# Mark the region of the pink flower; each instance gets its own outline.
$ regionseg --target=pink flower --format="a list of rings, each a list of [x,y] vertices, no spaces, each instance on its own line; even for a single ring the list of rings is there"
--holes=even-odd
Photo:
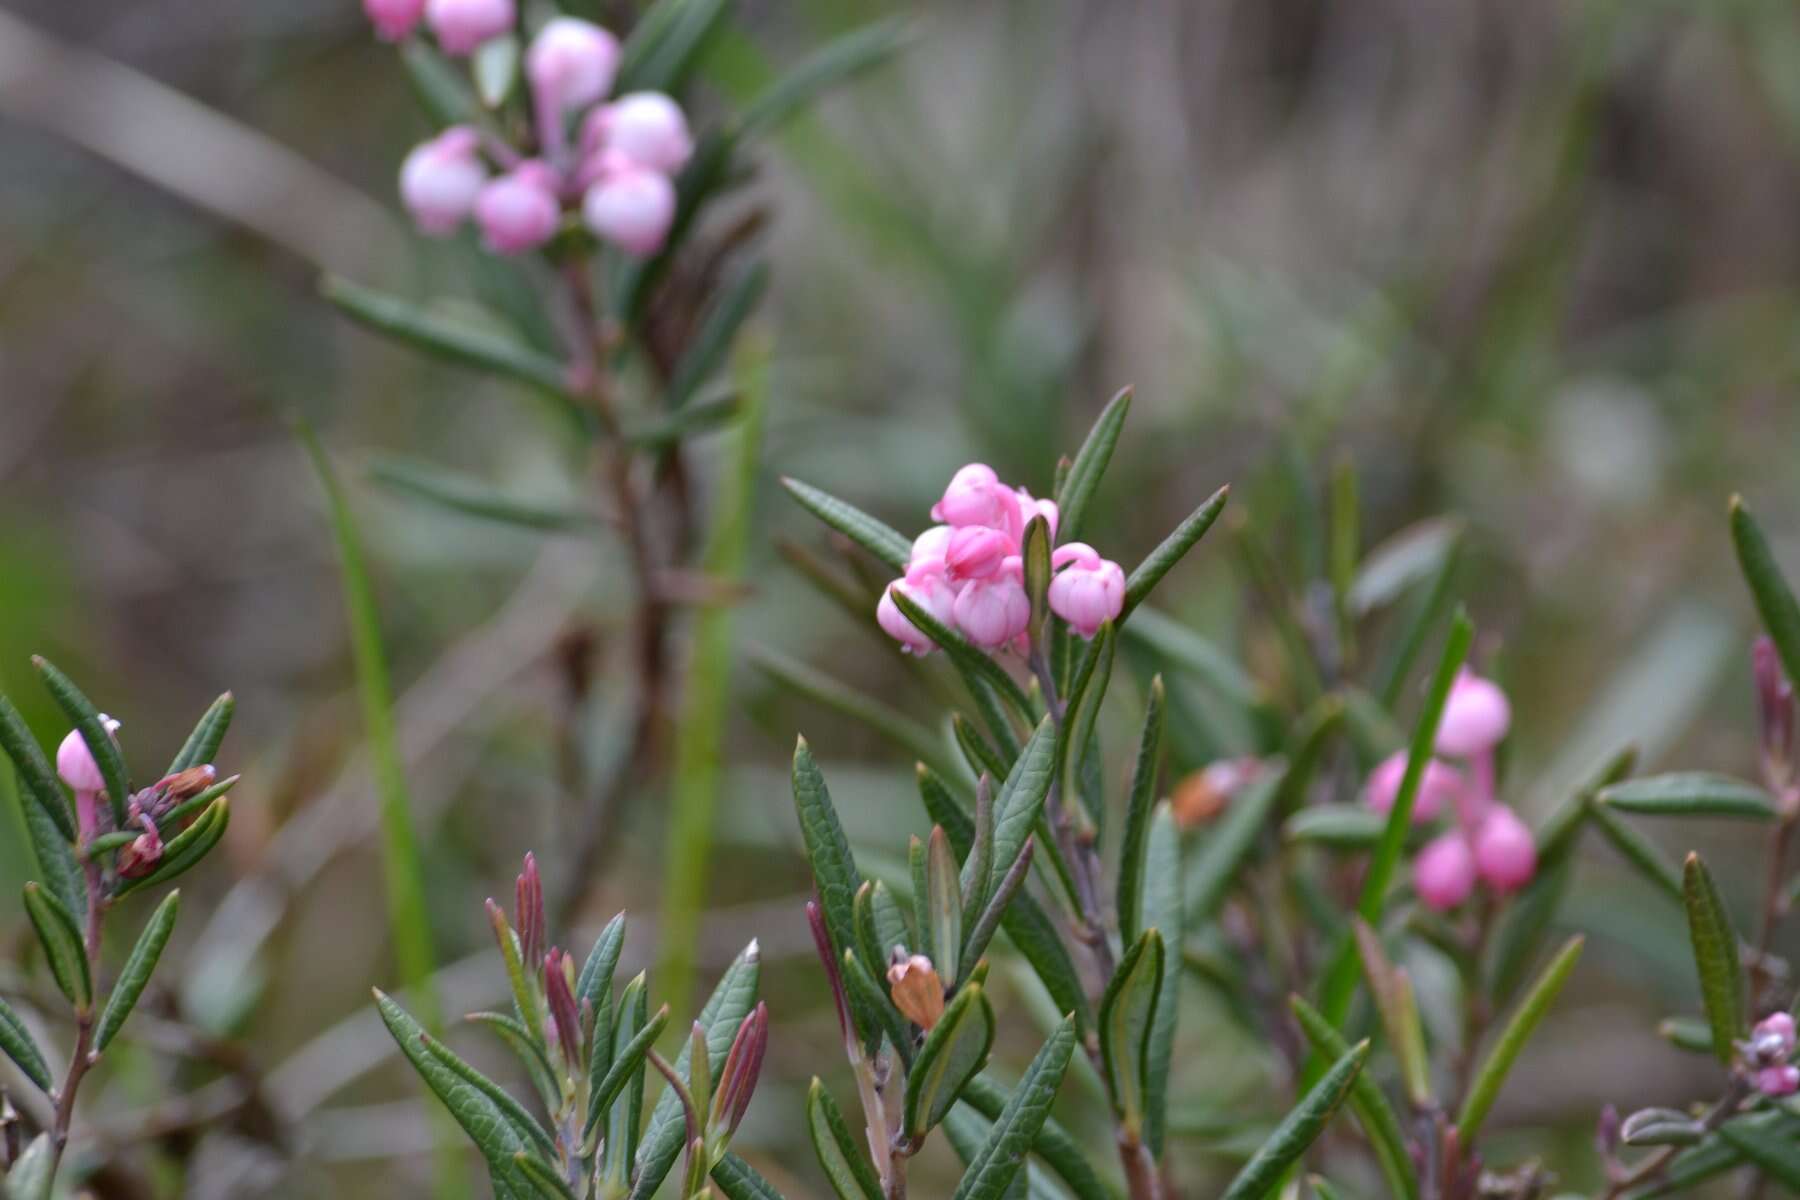
[[[583,128],[583,150],[588,156],[612,150],[637,165],[668,175],[674,175],[692,156],[693,143],[684,113],[676,101],[661,92],[633,92],[594,110],[587,118]]]
[[[955,472],[940,501],[931,510],[932,518],[955,527],[982,526],[998,529],[1016,538],[1022,529],[1018,494],[1000,483],[994,471],[984,464],[972,463]]]
[[[76,793],[95,793],[105,790],[106,784],[99,767],[79,730],[72,730],[60,743],[56,758],[58,775]],[[121,726],[119,722],[101,713],[101,721],[110,736]]]
[[[420,22],[424,14],[425,0],[363,0],[364,11],[373,24],[379,38],[390,41],[399,41],[410,35]]]
[[[1492,749],[1506,736],[1510,723],[1510,705],[1503,691],[1491,681],[1480,677],[1465,668],[1458,676],[1450,691],[1436,737],[1436,751],[1456,757],[1473,757]]]
[[[1755,1073],[1755,1085],[1758,1091],[1767,1096],[1774,1097],[1783,1097],[1794,1094],[1800,1087],[1800,1068],[1790,1065],[1764,1067]]]
[[[1785,1011],[1778,1011],[1760,1020],[1753,1029],[1749,1043],[1749,1052],[1753,1063],[1761,1065],[1779,1065],[1787,1062],[1794,1052],[1796,1041],[1796,1026],[1793,1017]]]
[[[1049,499],[1035,500],[1026,489],[1021,487],[1016,492],[1020,508],[1021,522],[1021,530],[1034,516],[1041,515],[1045,517],[1049,536],[1053,544],[1057,533],[1059,521],[1059,508],[1055,501]]]
[[[1527,884],[1535,873],[1537,858],[1534,836],[1528,826],[1508,807],[1496,804],[1482,819],[1474,834],[1474,859],[1479,876],[1491,887],[1500,892],[1513,891]]]
[[[596,24],[574,17],[556,17],[546,23],[533,39],[526,55],[525,70],[536,102],[559,113],[584,107],[603,98],[612,87],[620,56],[619,42],[611,33]]]
[[[473,128],[457,126],[414,148],[404,160],[400,174],[401,199],[422,232],[439,237],[450,233],[469,215],[488,174],[479,154],[479,136]]]
[[[1017,546],[1001,531],[984,526],[966,526],[952,530],[943,558],[953,581],[987,578],[999,570],[1007,557],[1017,553]]]
[[[437,39],[440,47],[447,55],[460,56],[470,54],[486,41],[510,30],[516,22],[515,0],[426,0],[426,19]]]
[[[957,626],[972,643],[985,649],[996,650],[1004,647],[1026,632],[1030,619],[1030,602],[1022,583],[1022,564],[1016,556],[1007,558],[999,571],[988,577],[967,582],[956,595],[953,612]]]
[[[912,543],[909,561],[915,563],[930,559],[944,560],[947,556],[951,538],[955,531],[948,525],[939,525],[928,528],[917,536]]]
[[[1462,775],[1454,767],[1433,758],[1426,764],[1415,801],[1412,816],[1414,824],[1435,819],[1449,803],[1453,803],[1463,785]],[[1392,809],[1406,769],[1408,756],[1404,749],[1390,755],[1375,767],[1365,784],[1364,803],[1375,811],[1385,813]]]
[[[910,567],[905,577],[891,583],[878,604],[877,619],[882,629],[902,644],[903,649],[922,656],[936,648],[936,644],[913,624],[893,601],[891,593],[899,591],[943,624],[952,625],[956,593],[947,580],[941,560],[926,560]]]
[[[1413,886],[1421,902],[1436,911],[1448,911],[1462,904],[1472,893],[1476,880],[1475,861],[1467,840],[1460,831],[1450,831],[1429,842],[1415,859],[1413,865]]]
[[[587,190],[583,205],[583,219],[596,235],[613,243],[632,256],[642,258],[651,256],[662,248],[674,221],[677,201],[674,187],[665,175],[647,169],[627,166],[622,169],[607,171]]]
[[[548,242],[556,232],[560,221],[561,206],[556,194],[557,178],[546,165],[536,160],[528,160],[504,175],[486,184],[477,195],[473,212],[487,247],[497,253],[512,254],[534,249]]]
[[[1102,559],[1089,545],[1076,542],[1058,547],[1052,555],[1052,565],[1062,569],[1051,579],[1048,590],[1048,602],[1052,611],[1062,618],[1084,638],[1092,638],[1103,624],[1118,617],[1123,607],[1126,583],[1124,573],[1117,563]]]

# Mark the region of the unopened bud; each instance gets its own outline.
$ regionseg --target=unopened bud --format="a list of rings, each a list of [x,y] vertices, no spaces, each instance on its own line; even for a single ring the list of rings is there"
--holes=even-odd
[[[213,785],[217,776],[215,768],[209,764],[204,764],[164,777],[154,787],[167,797],[178,801],[191,799]]]
[[[1754,1066],[1776,1066],[1784,1064],[1792,1057],[1796,1043],[1796,1025],[1792,1016],[1784,1011],[1778,1011],[1758,1022],[1752,1031],[1748,1044],[1748,1057]]]
[[[139,806],[135,798],[130,809],[130,821],[141,826],[145,831],[120,851],[115,861],[118,872],[123,878],[139,878],[152,872],[163,857],[164,847],[155,820]]]
[[[484,184],[475,197],[473,214],[487,248],[498,254],[515,254],[535,249],[547,243],[556,233],[561,216],[556,177],[548,166],[535,160],[527,160],[507,173]]]
[[[1476,883],[1476,864],[1468,840],[1461,831],[1452,831],[1441,835],[1425,846],[1413,862],[1413,887],[1420,900],[1428,907],[1438,911],[1454,909],[1468,899]]]
[[[57,771],[63,782],[76,792],[99,792],[106,788],[105,780],[80,730],[73,730],[62,740],[57,753]],[[100,720],[110,737],[120,726],[119,722],[101,713]]]
[[[399,41],[410,35],[420,22],[424,14],[425,0],[363,0],[363,10],[374,26],[378,37],[388,41]]]
[[[945,1007],[942,981],[929,958],[916,954],[892,964],[887,973],[893,1003],[906,1018],[928,1032],[943,1015]]]
[[[533,854],[528,852],[524,857],[523,872],[517,877],[515,886],[516,912],[521,958],[527,970],[535,971],[540,963],[546,940],[546,920],[541,877]]]
[[[1218,759],[1201,770],[1190,773],[1178,782],[1171,793],[1172,808],[1178,824],[1185,831],[1205,826],[1222,813],[1236,795],[1260,773],[1262,764],[1258,758]]]
[[[756,1086],[767,1048],[769,1024],[766,1004],[760,1002],[740,1025],[721,1071],[713,1100],[710,1124],[714,1131],[721,1131],[728,1137],[738,1129]]]
[[[667,175],[673,175],[686,163],[693,151],[693,143],[683,111],[671,97],[657,92],[636,92],[628,94],[594,110],[584,122],[582,133],[582,151],[589,156],[608,151],[616,152],[636,165]]]
[[[585,222],[596,235],[616,245],[634,258],[647,258],[661,249],[673,224],[676,208],[676,195],[672,182],[661,173],[631,163],[615,169],[608,169],[586,192],[582,209]]]
[[[551,948],[546,955],[544,966],[545,991],[555,1037],[560,1045],[566,1063],[572,1071],[582,1063],[580,1051],[582,1030],[579,1010],[574,999],[575,976],[572,959],[558,948]]]
[[[1756,1072],[1754,1079],[1756,1089],[1767,1097],[1786,1097],[1800,1090],[1800,1068],[1790,1065],[1764,1067]]]
[[[426,19],[444,52],[454,56],[468,55],[485,42],[511,29],[516,21],[515,0],[427,0]]]
[[[471,212],[489,174],[479,154],[480,137],[474,129],[457,125],[412,149],[403,162],[400,174],[400,196],[421,232],[439,237],[453,232]]]
[[[1779,787],[1789,781],[1795,737],[1795,698],[1792,684],[1785,675],[1776,649],[1770,637],[1762,636],[1753,645],[1752,658],[1759,713],[1761,741],[1766,769]]]

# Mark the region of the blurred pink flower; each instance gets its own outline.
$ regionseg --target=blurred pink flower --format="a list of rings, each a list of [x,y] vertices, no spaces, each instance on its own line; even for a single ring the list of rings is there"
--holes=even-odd
[[[676,202],[674,187],[665,175],[644,168],[627,167],[605,173],[587,189],[583,206],[584,221],[596,235],[615,244],[632,256],[641,258],[653,255],[662,248],[674,221]]]
[[[487,247],[497,253],[514,254],[541,247],[555,235],[561,216],[561,206],[556,194],[557,178],[546,165],[535,160],[527,160],[508,173],[484,185],[476,197],[474,215]]]
[[[486,41],[510,30],[516,22],[515,0],[427,0],[426,19],[443,52],[455,56],[469,55]]]
[[[390,41],[402,40],[411,34],[423,18],[426,0],[363,0],[363,8],[380,38]]]
[[[1435,819],[1454,801],[1463,786],[1463,777],[1456,768],[1433,758],[1426,764],[1414,804],[1412,821],[1418,823]],[[1375,811],[1385,813],[1392,809],[1406,769],[1408,756],[1404,749],[1390,755],[1374,768],[1365,785],[1363,794],[1365,804]]]
[[[586,119],[583,129],[583,153],[591,156],[608,150],[620,154],[635,164],[671,176],[681,169],[692,155],[693,143],[685,115],[677,102],[662,92],[631,92],[595,109]]]
[[[1502,893],[1516,890],[1530,882],[1536,871],[1537,854],[1533,832],[1509,806],[1495,805],[1483,818],[1473,834],[1475,864],[1480,877],[1492,888]]]
[[[1476,883],[1475,861],[1466,837],[1459,831],[1451,831],[1441,835],[1426,845],[1413,862],[1413,882],[1415,891],[1425,905],[1437,911],[1454,909],[1468,899]]]
[[[1458,676],[1450,691],[1436,737],[1436,751],[1456,757],[1473,757],[1493,748],[1506,736],[1510,725],[1510,705],[1503,691],[1492,681],[1482,678],[1465,668]]]
[[[470,213],[489,173],[479,154],[479,136],[474,129],[458,125],[415,147],[405,158],[400,171],[400,196],[421,232],[436,236],[451,234]]]

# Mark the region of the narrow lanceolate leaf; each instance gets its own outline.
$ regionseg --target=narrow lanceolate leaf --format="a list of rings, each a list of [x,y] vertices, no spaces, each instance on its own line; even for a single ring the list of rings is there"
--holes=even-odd
[[[674,410],[683,408],[702,386],[725,362],[738,332],[766,288],[769,276],[767,263],[757,262],[725,281],[708,307],[693,338],[677,363],[665,391],[665,407]]]
[[[1789,1136],[1737,1122],[1721,1126],[1719,1132],[1722,1138],[1752,1163],[1791,1192],[1800,1191],[1800,1146]]]
[[[1462,1144],[1475,1144],[1480,1128],[1520,1052],[1536,1030],[1566,982],[1580,956],[1583,940],[1579,935],[1568,942],[1538,977],[1474,1077],[1456,1124]]]
[[[987,654],[964,638],[962,634],[939,620],[902,591],[895,589],[888,592],[895,605],[908,621],[933,641],[965,677],[991,689],[1017,713],[1029,717],[1033,707],[1022,687]]]
[[[1656,845],[1636,829],[1596,802],[1590,805],[1590,818],[1606,838],[1639,873],[1679,903],[1683,901],[1683,888],[1681,872]]]
[[[1684,896],[1692,946],[1707,1015],[1712,1031],[1714,1052],[1722,1063],[1730,1064],[1734,1053],[1734,1043],[1747,1035],[1742,974],[1738,938],[1709,870],[1696,852],[1688,854],[1683,870]]]
[[[665,1004],[640,1028],[636,1029],[622,1045],[616,1047],[604,1074],[591,1082],[585,1129],[591,1132],[611,1109],[614,1102],[634,1078],[641,1079],[648,1053],[668,1023],[670,1016],[669,1007]]]
[[[642,90],[675,93],[693,69],[704,47],[729,8],[724,0],[658,0],[646,9],[624,44],[615,90],[620,94]]]
[[[1023,1168],[1026,1155],[1048,1118],[1050,1107],[1060,1086],[1076,1042],[1075,1020],[1072,1014],[1063,1019],[1030,1064],[994,1123],[988,1139],[960,1181],[953,1200],[1001,1200]]]
[[[226,692],[216,698],[202,716],[165,773],[171,775],[195,767],[213,763],[235,713],[235,700],[232,693]]]
[[[481,1093],[524,1140],[535,1145],[544,1155],[554,1158],[557,1153],[554,1141],[531,1114],[509,1092],[454,1053],[450,1048],[428,1034],[420,1034],[421,1041],[430,1055],[468,1085]]]
[[[1121,938],[1127,945],[1135,940],[1140,930],[1139,924],[1144,886],[1145,857],[1160,768],[1161,742],[1165,721],[1165,690],[1161,675],[1152,679],[1128,801],[1124,836],[1122,842],[1116,902]]]
[[[16,770],[22,796],[28,794],[65,840],[74,841],[76,829],[67,799],[47,758],[16,709],[4,695],[0,695],[0,747],[12,761]]]
[[[1082,786],[1081,765],[1090,748],[1095,726],[1113,670],[1116,642],[1115,625],[1109,622],[1103,624],[1088,647],[1070,690],[1062,740],[1060,774],[1065,802],[1072,802],[1078,797],[1086,807],[1088,818],[1098,825],[1103,811],[1102,798]]]
[[[1352,1086],[1349,1102],[1375,1154],[1392,1195],[1417,1200],[1419,1185],[1399,1117],[1375,1081],[1359,1072]],[[1335,1061],[1350,1053],[1350,1044],[1313,1008],[1297,995],[1290,997],[1290,1006],[1304,1034],[1315,1050]]]
[[[1047,521],[1041,514],[1031,518],[1021,536],[1021,552],[1023,580],[1030,606],[1030,616],[1027,628],[1028,640],[1034,646],[1043,647],[1048,613],[1047,592],[1052,573],[1051,538]]]
[[[985,1066],[995,1031],[995,1016],[980,984],[970,983],[957,993],[927,1037],[906,1077],[903,1127],[908,1136],[921,1137],[938,1124],[958,1098],[966,1084]]]
[[[1127,949],[1104,992],[1099,1012],[1100,1045],[1108,1090],[1115,1112],[1122,1118],[1125,1128],[1136,1136],[1143,1132],[1146,1105],[1145,1086],[1149,1040],[1163,979],[1165,951],[1160,932],[1149,928]]]
[[[588,529],[600,524],[595,516],[571,506],[510,495],[479,477],[403,458],[383,458],[370,465],[369,474],[376,483],[399,495],[447,513],[520,529],[548,532]]]
[[[1625,1118],[1620,1127],[1620,1139],[1625,1145],[1640,1146],[1693,1145],[1702,1140],[1708,1131],[1706,1125],[1689,1113],[1666,1108],[1648,1108],[1633,1112]]]
[[[34,656],[32,661],[40,676],[58,705],[80,733],[102,774],[116,825],[122,827],[126,822],[129,787],[126,768],[118,747],[96,708],[83,692],[62,672],[42,656]]]
[[[1710,1023],[1702,1019],[1686,1017],[1670,1017],[1659,1022],[1658,1034],[1676,1048],[1697,1053],[1711,1054],[1713,1049]]]
[[[481,369],[528,384],[567,402],[572,402],[566,368],[562,363],[500,333],[470,325],[423,309],[408,301],[329,274],[319,282],[322,296],[363,326],[423,350],[436,357]]]
[[[838,1106],[816,1075],[810,1085],[806,1105],[808,1131],[820,1165],[839,1200],[883,1200],[883,1192],[878,1178],[863,1149],[852,1134]]]
[[[994,775],[983,773],[977,782],[973,842],[965,855],[959,878],[964,913],[979,915],[994,887],[993,835],[994,831]]]
[[[1145,1139],[1157,1160],[1161,1162],[1166,1130],[1169,1084],[1179,1012],[1179,993],[1182,972],[1178,963],[1167,960],[1168,948],[1183,945],[1183,920],[1180,863],[1180,831],[1170,803],[1160,804],[1153,817],[1147,853],[1146,884],[1143,891],[1140,928],[1158,931],[1166,950],[1161,985],[1147,1042],[1145,1077],[1146,1112]]]
[[[964,933],[960,875],[947,835],[941,826],[935,826],[928,841],[926,855],[927,906],[933,927],[931,941],[936,953],[933,960],[941,977],[953,980],[959,978],[959,959]]]
[[[461,75],[427,39],[407,39],[400,49],[400,56],[413,91],[420,105],[438,126],[467,123],[477,118],[478,111],[473,91]]]
[[[60,990],[78,1009],[86,1010],[92,1003],[92,983],[81,931],[76,919],[62,901],[36,883],[27,883],[24,888],[24,906],[42,945],[49,965]]]
[[[515,1166],[530,1187],[531,1194],[543,1200],[578,1200],[575,1192],[560,1176],[554,1167],[521,1150],[514,1157]]]
[[[230,804],[228,797],[220,796],[178,836],[165,844],[164,853],[155,870],[142,877],[122,881],[114,895],[122,896],[144,888],[156,886],[174,879],[202,861],[221,841],[229,824]]]
[[[958,985],[970,978],[977,968],[995,932],[1005,920],[1015,899],[1019,896],[1029,873],[1036,841],[1028,838],[1024,848],[988,898],[986,906],[971,926],[960,957],[960,970],[955,979]]]
[[[1065,542],[1078,540],[1083,519],[1109,463],[1131,405],[1132,389],[1126,388],[1116,394],[1099,416],[1073,461],[1062,486],[1055,495],[1059,506],[1059,538]]]
[[[862,881],[824,779],[804,737],[797,740],[792,767],[792,789],[804,847],[835,951],[854,947],[854,896]]]
[[[1648,815],[1677,816],[1705,816],[1772,821],[1779,815],[1773,797],[1758,786],[1719,774],[1697,772],[1669,774],[1625,781],[1602,789],[1597,797],[1600,803],[1614,809]]]
[[[1122,625],[1162,579],[1211,528],[1228,503],[1230,487],[1226,485],[1220,488],[1179,524],[1130,574],[1127,580],[1124,603],[1116,623]]]
[[[1199,927],[1211,919],[1226,896],[1272,815],[1280,789],[1278,775],[1265,775],[1254,782],[1233,799],[1224,816],[1218,821],[1186,868],[1185,893],[1186,921],[1190,927]]]
[[[1369,1051],[1369,1044],[1366,1040],[1355,1045],[1335,1063],[1290,1112],[1234,1179],[1223,1195],[1222,1200],[1260,1200],[1304,1153],[1323,1130],[1349,1095]]]
[[[780,1192],[747,1162],[729,1149],[712,1169],[711,1176],[713,1183],[727,1200],[785,1200]],[[849,1200],[864,1200],[852,1196]]]
[[[911,542],[889,526],[849,504],[814,487],[791,478],[783,477],[782,484],[797,501],[821,520],[855,542],[897,573],[904,573],[910,559]]]
[[[753,665],[776,682],[799,695],[842,714],[871,729],[910,756],[924,762],[947,777],[957,777],[953,761],[947,756],[942,740],[930,730],[897,709],[809,665],[758,643],[744,647],[744,654]]]
[[[18,1015],[4,1000],[0,1000],[0,1048],[37,1087],[47,1093],[53,1089],[52,1075],[43,1055]]]
[[[625,1082],[623,1089],[606,1116],[599,1173],[604,1183],[603,1191],[610,1196],[622,1195],[629,1190],[631,1174],[637,1156],[648,1064],[642,1062]],[[625,985],[620,994],[614,1031],[614,1063],[630,1060],[633,1041],[651,1021],[648,1004],[646,975],[641,972]]]
[[[40,876],[47,887],[73,911],[84,910],[86,903],[86,885],[71,842],[54,822],[51,812],[38,802],[25,798],[26,786],[21,779],[17,789],[20,813]]]
[[[740,135],[747,137],[768,132],[807,107],[824,92],[887,61],[907,45],[914,31],[911,17],[901,16],[876,21],[841,35],[808,56],[746,106],[739,120]]]
[[[1386,815],[1369,809],[1347,804],[1328,804],[1302,808],[1283,823],[1281,832],[1284,841],[1299,845],[1315,845],[1334,850],[1350,852],[1365,852],[1379,845],[1386,828]]]
[[[1032,1143],[1031,1152],[1062,1181],[1077,1200],[1111,1200],[1111,1195],[1090,1163],[1085,1148],[1070,1132],[1053,1119],[1047,1119]],[[998,1119],[1008,1100],[1008,1092],[985,1074],[970,1081],[960,1098],[969,1107],[991,1122]]]
[[[1394,966],[1383,947],[1380,935],[1359,917],[1352,921],[1352,932],[1359,961],[1391,1050],[1397,1060],[1407,1094],[1416,1107],[1424,1107],[1430,1104],[1429,1071],[1423,1031],[1412,995],[1409,978]]]
[[[7,1200],[50,1200],[56,1171],[56,1155],[49,1133],[42,1133],[33,1139],[6,1172],[4,1183]]]
[[[996,797],[993,859],[996,871],[1005,871],[1016,859],[1042,814],[1046,798],[1054,780],[1057,736],[1053,720],[1046,716],[1038,725],[1018,758]]]
[[[107,1001],[95,1033],[95,1051],[103,1051],[123,1025],[146,986],[174,927],[179,908],[179,891],[171,891],[156,908],[134,946]]]
[[[895,1006],[887,990],[877,979],[873,968],[854,950],[846,950],[842,957],[842,974],[856,1022],[866,1027],[867,1044],[874,1047],[883,1034],[899,1054],[903,1064],[909,1067],[916,1056],[906,1020]]]
[[[698,1023],[705,1031],[709,1076],[716,1076],[744,1018],[754,1009],[760,971],[760,950],[753,940],[729,967],[700,1013]],[[685,1118],[679,1097],[671,1089],[664,1092],[653,1111],[637,1155],[637,1171],[631,1191],[632,1200],[646,1200],[655,1194],[679,1155],[684,1141]],[[674,1066],[686,1078],[692,1048],[684,1047]]]
[[[1740,497],[1733,496],[1730,506],[1730,522],[1733,541],[1740,567],[1754,599],[1760,616],[1777,649],[1787,676],[1791,680],[1800,680],[1800,605],[1776,562],[1771,548],[1760,527]]]
[[[603,1002],[602,997],[611,995],[614,978],[622,952],[626,930],[626,913],[620,912],[610,919],[598,937],[578,977],[575,995],[578,1004],[584,1002],[594,1006],[597,1011]]]

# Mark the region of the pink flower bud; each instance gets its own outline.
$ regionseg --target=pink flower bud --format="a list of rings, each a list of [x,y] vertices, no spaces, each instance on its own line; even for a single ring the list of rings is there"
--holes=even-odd
[[[1412,819],[1415,824],[1435,819],[1454,801],[1463,784],[1462,774],[1453,767],[1433,758],[1425,767],[1413,808]],[[1375,767],[1366,782],[1363,795],[1366,806],[1375,811],[1385,813],[1391,810],[1398,793],[1407,765],[1407,751],[1394,752]]]
[[[1048,600],[1051,610],[1085,638],[1093,638],[1102,624],[1118,617],[1123,608],[1126,580],[1122,568],[1116,563],[1103,559],[1085,543],[1068,543],[1053,552],[1052,564],[1062,569],[1049,581]]]
[[[606,173],[586,191],[582,216],[596,235],[617,245],[628,254],[641,258],[649,257],[661,249],[674,222],[677,198],[672,183],[662,174],[642,168],[630,168]]]
[[[515,0],[426,0],[426,20],[436,37],[440,48],[447,54],[455,56],[468,55],[486,41],[510,30],[516,22]]]
[[[674,175],[692,156],[693,143],[684,113],[676,101],[661,92],[635,92],[623,96],[591,112],[583,126],[583,151],[590,155],[606,151],[616,152],[635,164],[668,175]]]
[[[1476,881],[1475,861],[1467,840],[1460,831],[1451,831],[1440,836],[1427,844],[1413,862],[1413,886],[1421,902],[1436,911],[1448,911],[1462,904],[1472,892]]]
[[[1777,1011],[1757,1023],[1752,1032],[1749,1044],[1750,1056],[1754,1063],[1761,1065],[1778,1065],[1786,1063],[1793,1053],[1796,1045],[1796,1026],[1793,1017],[1785,1011]]]
[[[1436,737],[1436,751],[1458,757],[1472,757],[1492,749],[1506,736],[1510,723],[1510,705],[1503,691],[1491,681],[1480,677],[1465,668],[1458,676],[1450,691]]]
[[[434,236],[448,235],[469,215],[487,177],[487,170],[479,155],[479,135],[469,127],[450,127],[437,137],[414,148],[404,160],[400,174],[400,191],[403,202],[421,231]]]
[[[1753,672],[1757,693],[1762,745],[1766,769],[1777,780],[1786,781],[1793,756],[1795,740],[1795,698],[1793,686],[1786,677],[1772,640],[1765,635],[1757,639],[1753,647]]]
[[[1021,528],[1035,516],[1041,515],[1045,518],[1050,539],[1054,543],[1058,528],[1060,514],[1058,506],[1053,499],[1035,500],[1025,488],[1019,488],[1016,492],[1020,508]]]
[[[1491,887],[1500,892],[1514,891],[1531,881],[1536,869],[1537,855],[1534,836],[1528,826],[1508,806],[1496,805],[1487,814],[1474,833],[1474,856],[1478,874]]]
[[[501,254],[514,254],[541,247],[555,235],[561,215],[554,173],[541,162],[529,160],[482,187],[475,200],[474,215],[488,249]]]
[[[766,1003],[759,1002],[756,1008],[741,1022],[720,1072],[712,1104],[710,1125],[715,1129],[722,1129],[728,1134],[735,1133],[743,1118],[755,1089],[766,1054],[769,1022]]]
[[[994,471],[984,464],[972,463],[956,471],[940,500],[931,510],[932,518],[955,527],[977,525],[999,529],[1016,538],[1022,530],[1019,495],[1000,483]]]
[[[894,581],[884,593],[878,605],[877,620],[883,630],[901,643],[904,649],[922,656],[936,648],[936,643],[915,627],[894,602],[889,593],[899,591],[943,624],[953,625],[956,594],[946,578],[941,560],[928,559],[914,564],[902,579]]]
[[[991,650],[1003,648],[1026,631],[1030,620],[1030,602],[1020,579],[1019,559],[1013,557],[1005,560],[1002,570],[986,578],[966,582],[956,596],[953,609],[956,626],[974,645]]]
[[[584,1063],[579,1049],[583,1036],[582,1024],[574,996],[575,972],[572,958],[558,948],[551,947],[546,954],[543,967],[546,1002],[553,1028],[553,1035],[562,1050],[565,1062],[573,1069]]]
[[[600,101],[612,87],[620,56],[619,42],[610,32],[591,22],[573,17],[556,17],[546,23],[532,41],[525,58],[525,69],[535,103],[559,120],[563,113]]]
[[[374,26],[378,37],[388,41],[401,41],[412,33],[423,17],[426,0],[363,0],[363,10]]]
[[[954,529],[943,556],[952,581],[986,578],[998,571],[1006,558],[1017,552],[1017,547],[1003,532],[984,526],[967,526]]]
[[[1773,1097],[1783,1097],[1791,1095],[1800,1089],[1800,1068],[1790,1065],[1764,1067],[1755,1073],[1755,1085],[1757,1090],[1766,1096]]]
[[[928,528],[917,536],[912,543],[909,560],[913,564],[932,559],[943,560],[947,557],[950,541],[955,531],[950,525],[939,525]]]
[[[523,872],[517,877],[515,889],[517,929],[521,959],[528,970],[536,970],[545,947],[547,925],[541,877],[534,855],[528,852],[524,858]]]
[[[80,731],[72,730],[60,743],[57,754],[57,771],[63,782],[77,793],[96,793],[106,789],[105,780]],[[119,722],[101,713],[101,721],[110,736],[121,726]]]

